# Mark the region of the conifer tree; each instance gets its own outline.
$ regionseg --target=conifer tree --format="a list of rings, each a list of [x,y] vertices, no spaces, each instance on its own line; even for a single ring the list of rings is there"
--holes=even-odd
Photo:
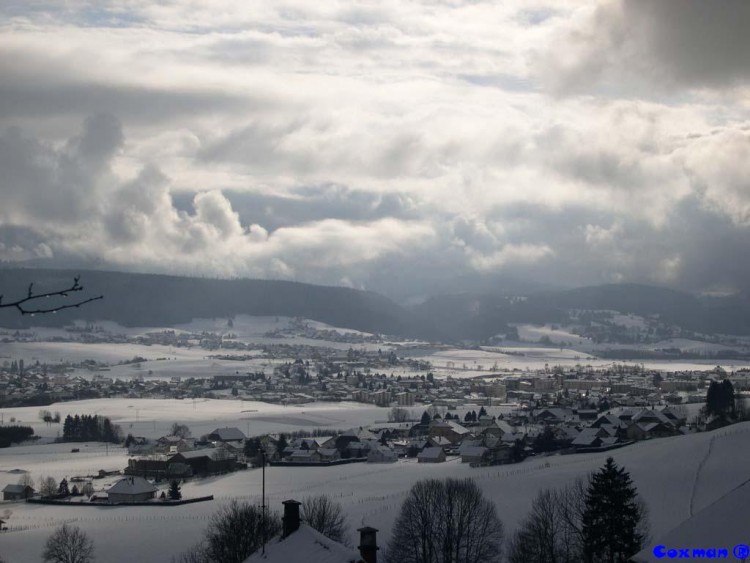
[[[582,517],[582,532],[584,559],[587,563],[619,563],[628,561],[636,553],[641,550],[645,541],[645,508],[639,500],[636,489],[627,470],[618,467],[610,456],[606,461],[605,466],[596,473],[592,475],[586,495],[585,510]]]
[[[181,489],[177,480],[172,480],[170,483],[170,487],[168,492],[168,496],[170,500],[179,500],[182,498]]]

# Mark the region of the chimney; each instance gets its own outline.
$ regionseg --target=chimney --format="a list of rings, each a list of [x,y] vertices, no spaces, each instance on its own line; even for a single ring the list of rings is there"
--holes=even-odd
[[[295,500],[288,500],[281,502],[284,506],[283,525],[283,538],[285,538],[297,530],[298,530],[300,523],[300,517],[299,508],[301,503]]]
[[[358,547],[362,560],[366,563],[377,563],[377,552],[379,548],[377,545],[376,535],[378,531],[377,529],[370,527],[364,527],[357,530],[360,534],[360,544]]]

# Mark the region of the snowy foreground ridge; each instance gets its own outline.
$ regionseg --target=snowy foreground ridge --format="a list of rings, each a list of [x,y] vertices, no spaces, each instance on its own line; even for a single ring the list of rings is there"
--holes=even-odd
[[[281,508],[281,501],[325,492],[342,504],[350,525],[349,544],[356,545],[355,529],[364,524],[378,529],[378,544],[384,549],[390,537],[395,516],[412,483],[427,477],[474,477],[488,498],[494,501],[509,537],[526,514],[535,495],[541,488],[562,486],[603,466],[607,453],[530,458],[517,465],[476,468],[453,461],[441,464],[418,464],[409,459],[386,465],[356,464],[332,467],[280,467],[266,469],[266,488],[269,506]],[[248,470],[225,476],[188,482],[182,487],[185,497],[214,495],[215,501],[169,508],[110,507],[74,508],[13,503],[6,506],[12,513],[8,521],[22,530],[3,534],[0,540],[0,554],[11,563],[39,561],[44,541],[55,528],[67,520],[81,527],[94,539],[97,559],[100,563],[163,562],[188,549],[200,538],[210,517],[223,504],[235,498],[260,504],[261,470]],[[750,423],[743,423],[711,432],[646,441],[610,453],[618,464],[626,468],[649,508],[652,536],[656,541],[693,515],[697,517],[701,511],[746,481],[750,457]],[[28,469],[34,477],[47,474],[59,478],[99,469],[122,469],[127,463],[126,451],[97,444],[81,445],[81,454],[70,454],[70,443],[0,449],[0,478],[3,485],[19,480],[13,469]],[[333,425],[341,427],[352,413],[346,407],[339,413],[330,406],[309,414],[336,420]],[[276,425],[285,413],[263,412],[263,424]],[[216,420],[205,421],[205,427],[216,427]]]

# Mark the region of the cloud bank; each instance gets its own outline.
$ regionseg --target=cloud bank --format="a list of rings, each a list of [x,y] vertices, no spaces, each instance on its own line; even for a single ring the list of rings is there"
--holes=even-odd
[[[330,2],[318,7],[305,2],[211,3],[210,8],[190,2],[10,3],[0,9],[0,260],[204,275],[280,278],[374,289],[405,299],[439,291],[491,288],[510,278],[552,286],[624,281],[655,283],[699,291],[747,290],[750,279],[744,256],[750,240],[750,128],[746,45],[750,11],[742,1],[647,0],[583,2],[510,2]]]

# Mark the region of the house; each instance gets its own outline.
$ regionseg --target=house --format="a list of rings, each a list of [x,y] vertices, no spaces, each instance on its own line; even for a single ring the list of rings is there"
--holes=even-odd
[[[328,538],[309,526],[301,522],[299,511],[300,502],[293,500],[288,500],[281,503],[284,505],[283,530],[281,535],[269,541],[264,550],[258,550],[243,563],[377,563],[377,529],[368,527],[359,528],[360,538],[358,550],[355,550]]]
[[[108,499],[110,503],[125,503],[142,502],[150,500],[154,498],[157,491],[156,487],[144,478],[136,476],[129,476],[118,481],[107,490]]]
[[[390,448],[382,445],[372,449],[368,452],[367,459],[368,463],[391,463],[397,461],[398,457],[395,451]]]
[[[429,429],[429,437],[432,438],[441,437],[446,439],[452,444],[459,444],[464,438],[468,437],[471,433],[467,428],[453,421],[442,421],[436,420],[431,423]]]
[[[545,408],[532,412],[532,418],[538,423],[542,422],[546,424],[559,424],[565,421],[573,419],[574,413],[572,409],[564,407],[548,407],[550,408]]]
[[[571,442],[571,446],[577,449],[586,448],[590,448],[609,447],[614,445],[620,441],[616,436],[611,435],[607,428],[584,428],[575,439]]]
[[[320,463],[321,460],[320,455],[316,450],[293,450],[290,454],[286,456],[285,461],[289,462],[302,463]]]
[[[674,425],[678,427],[684,425],[687,419],[684,413],[677,409],[670,407],[666,407],[660,412],[671,421]]]
[[[337,449],[333,448],[319,448],[317,451],[320,457],[321,462],[331,462],[336,461],[341,459],[340,453]]]
[[[598,417],[595,421],[590,424],[590,427],[594,428],[598,428],[604,425],[608,425],[618,427],[624,427],[623,419],[617,417],[611,414],[605,414]]]
[[[156,442],[156,450],[162,452],[169,453],[173,453],[191,450],[195,448],[195,440],[191,438],[183,438],[178,436],[171,435],[160,437]]]
[[[433,436],[428,439],[429,446],[436,447],[448,448],[452,446],[453,442],[447,438],[443,436]]]
[[[481,446],[470,446],[466,447],[461,447],[459,451],[462,463],[478,463],[483,461],[487,458],[489,450],[488,448]]]
[[[193,475],[202,475],[224,473],[235,469],[236,459],[228,450],[223,447],[208,448],[190,451],[180,452],[173,455],[167,460],[168,465],[179,464],[184,464],[190,467]]]
[[[665,437],[675,435],[675,430],[673,426],[658,422],[633,422],[627,429],[626,434],[628,439],[633,440],[641,440],[658,437]]]
[[[206,436],[207,441],[216,442],[232,445],[236,447],[242,447],[246,438],[243,432],[235,427],[225,427],[223,428],[217,428]]]
[[[437,447],[428,447],[423,450],[417,455],[418,463],[441,463],[446,461],[446,456],[445,452],[443,448]]]
[[[16,484],[7,484],[3,490],[3,500],[23,500],[32,497],[34,493],[34,489],[28,485]]]

